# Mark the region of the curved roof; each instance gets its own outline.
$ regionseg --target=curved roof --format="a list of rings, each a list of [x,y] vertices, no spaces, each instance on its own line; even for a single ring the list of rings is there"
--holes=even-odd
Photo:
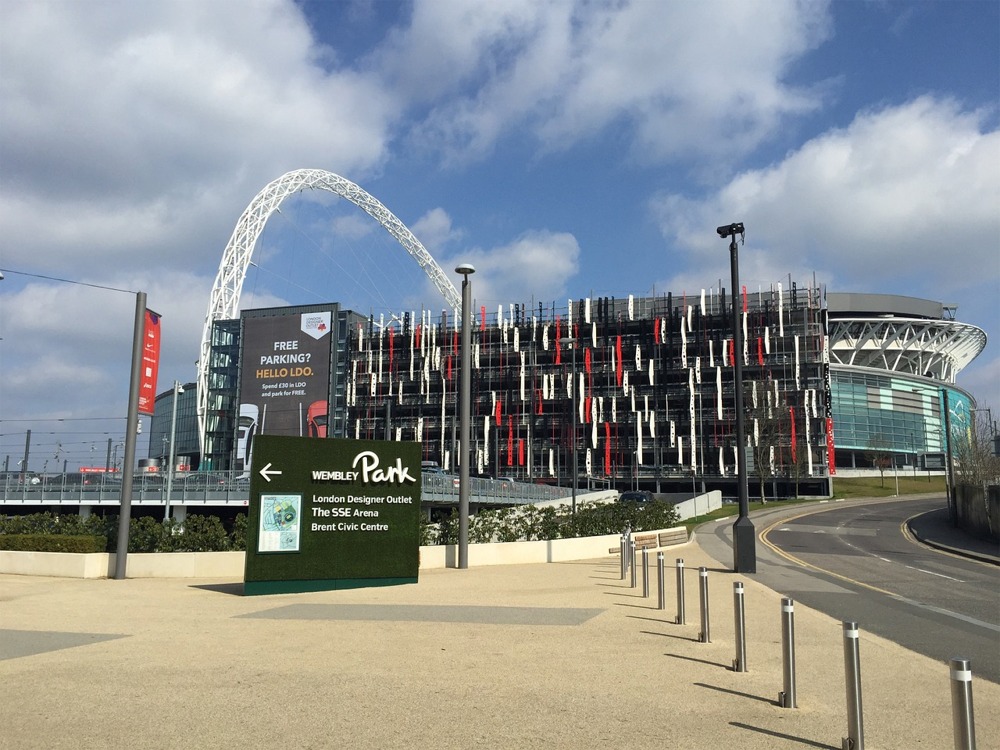
[[[831,317],[899,317],[953,320],[957,305],[918,298],[898,295],[859,293],[832,293],[827,293],[827,308]]]
[[[831,363],[837,365],[874,368],[886,371],[912,375],[954,383],[957,373],[974,360],[985,347],[987,339],[986,332],[975,326],[951,320],[905,317],[883,313],[878,315],[830,317],[828,321],[829,345]]]

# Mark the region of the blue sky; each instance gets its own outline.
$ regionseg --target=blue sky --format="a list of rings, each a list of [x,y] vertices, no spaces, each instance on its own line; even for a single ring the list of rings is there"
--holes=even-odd
[[[69,457],[124,427],[133,298],[126,294],[46,281],[29,273],[147,292],[150,307],[165,315],[161,386],[194,379],[198,344],[216,270],[240,213],[266,184],[295,168],[326,169],[362,185],[413,230],[449,275],[458,262],[473,262],[476,300],[492,311],[500,303],[697,290],[728,284],[728,253],[713,229],[732,220],[746,222],[740,279],[750,288],[815,277],[832,290],[894,293],[958,303],[958,318],[988,331],[988,348],[957,380],[983,403],[1000,409],[1000,131],[1000,4],[996,0],[801,2],[461,2],[457,0],[422,2],[61,2],[0,0],[0,268],[8,271],[0,289],[0,458],[23,451],[24,429],[36,430],[40,455]],[[334,300],[377,315],[443,305],[417,267],[374,221],[348,202],[326,193],[288,199],[264,230],[242,294],[244,307]],[[93,439],[85,418],[112,418]]]

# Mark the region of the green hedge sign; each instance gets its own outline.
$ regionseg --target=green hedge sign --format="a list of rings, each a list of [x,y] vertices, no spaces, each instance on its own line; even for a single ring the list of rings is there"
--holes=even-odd
[[[259,435],[254,440],[244,586],[245,595],[284,593],[416,583],[419,569],[420,445],[414,442],[386,442]]]

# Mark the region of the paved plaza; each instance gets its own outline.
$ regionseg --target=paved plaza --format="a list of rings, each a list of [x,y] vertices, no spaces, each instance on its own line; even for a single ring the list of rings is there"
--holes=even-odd
[[[797,604],[795,614],[798,709],[777,706],[782,684],[780,593],[721,568],[694,543],[667,549],[666,609],[657,607],[655,563],[651,564],[650,598],[621,578],[617,557],[562,563],[422,571],[416,585],[245,598],[240,581],[175,579],[85,580],[0,575],[0,746],[7,748],[665,748],[839,748],[847,727],[841,622]],[[862,631],[860,645],[867,749],[952,747],[949,667]],[[1000,685],[977,679],[974,688],[979,748],[1000,747]],[[748,673],[734,672],[733,581],[745,582]],[[700,642],[699,565],[709,569],[710,643]],[[677,624],[674,560],[685,559],[686,624]]]

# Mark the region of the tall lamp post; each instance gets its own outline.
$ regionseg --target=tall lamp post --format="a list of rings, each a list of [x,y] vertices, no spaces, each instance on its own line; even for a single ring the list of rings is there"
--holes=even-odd
[[[168,470],[166,487],[165,510],[165,520],[170,518],[170,502],[172,495],[172,489],[174,473],[175,455],[175,445],[177,410],[177,402],[179,394],[184,393],[184,389],[179,381],[175,380],[173,386],[173,398],[172,413],[168,457]]]
[[[469,276],[476,271],[471,264],[461,264],[454,270],[463,277],[462,286],[461,364],[460,391],[459,475],[459,514],[458,569],[468,569],[469,504],[470,486],[469,478],[470,446],[471,380],[471,290]]]
[[[743,338],[739,315],[739,278],[737,233],[742,238],[746,235],[743,222],[717,227],[717,234],[722,238],[730,238],[732,294],[732,320],[734,351],[733,357],[736,419],[737,463],[739,502],[739,516],[733,527],[734,553],[734,571],[741,573],[756,573],[755,529],[749,517],[748,480],[747,471],[745,418],[743,399],[742,361],[743,351]]]

